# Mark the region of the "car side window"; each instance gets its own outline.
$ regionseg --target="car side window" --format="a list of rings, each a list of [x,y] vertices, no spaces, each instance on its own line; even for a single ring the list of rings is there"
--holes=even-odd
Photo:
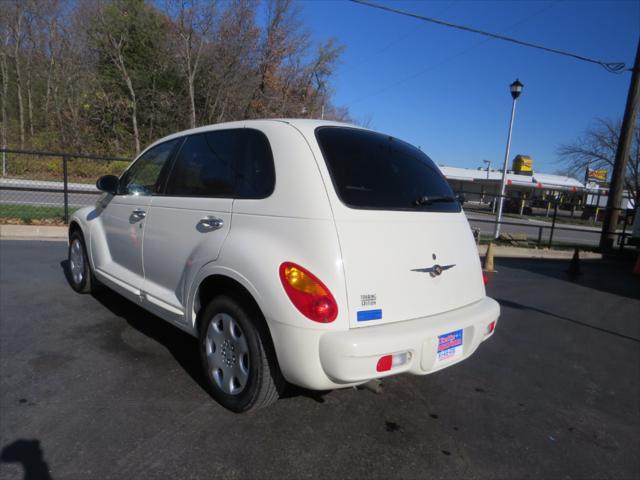
[[[261,131],[250,129],[240,131],[239,147],[235,160],[234,172],[236,176],[236,189],[238,198],[256,199],[268,197],[273,191],[275,187],[275,172],[272,152],[266,136]]]
[[[178,153],[176,160],[167,185],[166,194],[174,196],[192,196],[217,197],[234,196],[234,185],[232,171],[232,136],[223,131],[215,135],[204,133],[189,136]]]
[[[152,195],[157,192],[158,181],[163,168],[171,156],[173,150],[180,139],[175,139],[156,146],[147,151],[139,158],[135,162],[125,173],[120,181],[120,194],[125,195],[136,195],[145,196]]]
[[[275,176],[271,151],[266,137],[260,131],[249,129],[229,129],[195,134],[188,137],[178,154],[168,182],[166,195],[178,196],[217,197],[240,198],[263,198],[269,195],[273,190]]]

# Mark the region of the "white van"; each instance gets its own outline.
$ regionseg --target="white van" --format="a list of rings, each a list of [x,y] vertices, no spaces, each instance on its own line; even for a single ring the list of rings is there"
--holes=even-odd
[[[345,387],[400,373],[427,374],[454,364],[470,356],[482,342],[492,335],[499,315],[499,304],[486,296],[478,254],[467,219],[438,168],[421,150],[391,136],[341,123],[300,119],[242,121],[193,129],[163,138],[143,151],[120,177],[106,176],[99,179],[96,186],[105,193],[95,206],[75,212],[69,225],[69,260],[72,288],[88,293],[100,282],[198,338],[209,392],[224,406],[238,413],[276,401],[286,382],[317,390]]]

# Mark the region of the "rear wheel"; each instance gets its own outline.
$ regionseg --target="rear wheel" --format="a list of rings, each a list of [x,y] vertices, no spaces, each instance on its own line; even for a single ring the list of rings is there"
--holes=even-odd
[[[258,313],[245,307],[233,297],[221,296],[213,299],[203,310],[200,325],[200,352],[207,386],[211,394],[221,405],[235,412],[241,412],[264,407],[276,401],[284,385],[266,328]]]
[[[80,293],[87,293],[91,292],[94,286],[95,282],[89,261],[82,233],[79,231],[75,231],[70,235],[68,254],[69,278],[70,283],[73,289]]]

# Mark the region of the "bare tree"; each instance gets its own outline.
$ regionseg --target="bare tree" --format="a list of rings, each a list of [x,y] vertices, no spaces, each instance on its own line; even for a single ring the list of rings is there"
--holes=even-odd
[[[305,84],[301,100],[314,117],[327,115],[326,111],[329,106],[329,94],[328,83],[330,78],[333,74],[338,59],[344,50],[344,46],[339,44],[335,38],[331,38],[326,42],[318,47],[316,55],[312,61],[305,69],[303,77]]]
[[[23,43],[24,35],[24,20],[25,14],[24,5],[18,0],[13,3],[13,15],[10,27],[12,35],[13,49],[13,56],[16,78],[15,76],[16,93],[18,104],[20,143],[20,147],[24,149],[25,141],[25,129],[24,108],[22,88],[21,48]]]
[[[130,101],[130,120],[132,125],[135,151],[137,155],[140,151],[140,135],[138,125],[138,100],[132,77],[130,73],[128,64],[125,60],[125,52],[128,46],[130,39],[130,32],[125,25],[123,26],[114,21],[117,15],[127,16],[130,12],[117,12],[117,5],[111,5],[109,6],[99,6],[97,18],[100,27],[89,31],[95,42],[102,47],[101,51],[106,54],[119,73],[128,93]],[[121,28],[113,28],[118,26]]]
[[[202,101],[205,109],[205,120],[211,123],[243,118],[258,82],[258,76],[255,66],[258,62],[258,46],[260,31],[255,19],[257,4],[255,0],[235,0],[226,4],[226,8],[221,12],[212,44],[208,45],[201,79],[202,85],[200,89],[204,94]]]
[[[54,78],[54,74],[60,52],[59,47],[60,43],[59,28],[59,21],[57,12],[53,12],[51,16],[47,19],[43,19],[44,27],[44,32],[42,45],[42,49],[47,51],[49,58],[47,63],[46,76],[45,98],[42,103],[43,123],[45,129],[49,127],[50,119],[49,121],[52,90],[52,85]]]
[[[296,70],[290,66],[297,60],[296,55],[304,52],[309,47],[309,33],[300,29],[299,10],[292,0],[270,0],[267,6],[267,22],[265,30],[259,67],[259,81],[246,112],[246,117],[264,117],[277,110],[277,103],[280,99],[278,94],[282,92],[283,82],[282,70],[285,63],[292,60],[287,69],[295,74]]]
[[[27,108],[30,144],[33,144],[35,134],[33,108],[33,92],[34,60],[37,50],[34,28],[34,10],[37,5],[35,2],[29,2],[28,7],[25,25],[25,38],[26,42],[25,49],[26,62],[25,69],[25,83],[27,99]]]
[[[0,54],[0,73],[2,80],[1,116],[2,120],[1,133],[2,148],[6,150],[7,146],[8,117],[7,114],[8,105],[9,77],[9,70],[7,58],[10,39],[10,34],[8,22],[8,17],[5,10],[0,16],[0,31],[1,35]],[[6,176],[6,153],[2,153],[2,176]]]
[[[258,117],[306,115],[348,120],[348,110],[332,104],[331,78],[342,48],[330,40],[311,51],[310,35],[300,20],[299,7],[293,0],[145,0],[0,0],[0,106],[1,112],[0,139],[3,146],[26,146],[30,140],[34,147],[127,155],[140,151],[143,143],[186,126]]]
[[[216,2],[208,0],[167,0],[165,9],[166,13],[176,12],[173,21],[173,27],[178,45],[178,56],[187,81],[190,110],[190,125],[192,129],[196,126],[196,106],[195,79],[200,69],[203,50],[206,42],[214,27],[216,8]]]
[[[613,168],[620,131],[620,121],[616,122],[606,119],[596,119],[593,125],[586,130],[583,135],[573,142],[562,145],[557,150],[566,172],[580,177],[587,168],[594,169],[608,169],[609,171]],[[634,198],[639,198],[640,192],[640,125],[635,126],[630,157],[627,163],[627,171],[625,177],[625,188],[629,190]]]

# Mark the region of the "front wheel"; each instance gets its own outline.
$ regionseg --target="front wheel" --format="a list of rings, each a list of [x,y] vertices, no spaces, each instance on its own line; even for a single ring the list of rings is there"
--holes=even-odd
[[[73,289],[80,293],[91,293],[95,283],[88,258],[84,241],[83,236],[80,231],[76,231],[71,234],[69,241],[68,257],[69,275],[69,281]]]
[[[284,385],[266,327],[256,310],[245,307],[234,298],[227,296],[220,296],[212,300],[203,310],[199,333],[201,359],[205,375],[206,384],[211,394],[221,405],[235,412],[242,412],[267,406],[277,400]]]

